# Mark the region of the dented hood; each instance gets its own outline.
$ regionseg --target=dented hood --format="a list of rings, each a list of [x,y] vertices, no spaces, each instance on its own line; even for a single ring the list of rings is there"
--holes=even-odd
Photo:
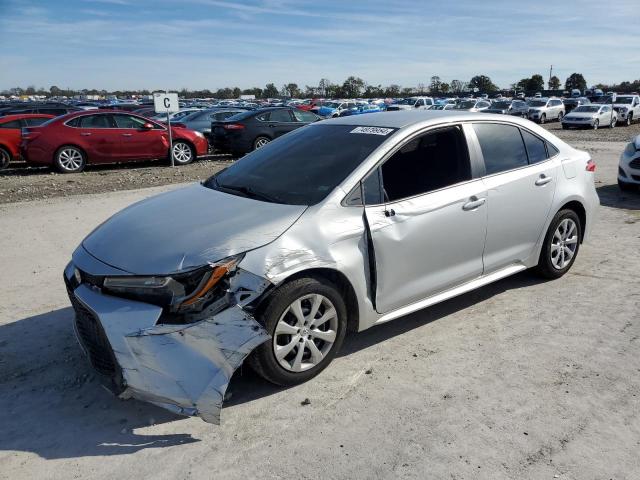
[[[196,184],[155,196],[137,203],[119,212],[97,228],[83,242],[83,247],[93,256],[105,263],[134,274],[144,275],[167,274],[196,267],[262,246],[274,240],[290,227],[305,210],[305,206],[277,204],[259,201],[214,190]]]

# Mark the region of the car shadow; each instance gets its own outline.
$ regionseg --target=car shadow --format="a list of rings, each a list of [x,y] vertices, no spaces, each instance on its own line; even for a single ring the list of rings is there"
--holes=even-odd
[[[604,185],[596,188],[600,201],[601,205],[614,208],[629,210],[640,210],[640,188],[636,187],[635,190],[627,191],[621,191],[617,185]]]
[[[0,326],[0,423],[3,427],[0,434],[0,451],[19,451],[32,452],[46,459],[123,455],[150,448],[160,448],[198,442],[190,433],[148,435],[134,430],[151,425],[160,425],[184,418],[149,404],[133,400],[121,401],[105,390],[81,353],[72,330],[73,312],[71,308],[62,308]],[[345,357],[391,338],[405,334],[418,327],[444,318],[456,312],[508,290],[526,287],[543,281],[527,272],[513,276],[386,324],[355,334],[347,335],[340,356]],[[259,377],[248,367],[241,367],[231,379],[225,406],[245,404],[280,392],[284,389],[273,385]]]

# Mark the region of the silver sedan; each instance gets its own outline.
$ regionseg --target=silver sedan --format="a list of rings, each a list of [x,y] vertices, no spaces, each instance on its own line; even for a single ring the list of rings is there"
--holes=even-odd
[[[109,387],[122,398],[133,397],[216,423],[231,374],[246,360],[263,377],[277,385],[292,385],[309,380],[326,368],[338,352],[347,332],[360,331],[393,320],[529,268],[546,278],[559,278],[569,270],[593,226],[598,199],[594,186],[594,164],[587,153],[575,149],[532,122],[512,117],[452,111],[412,111],[346,117],[304,126],[267,144],[205,181],[153,197],[125,209],[93,231],[76,250],[63,275],[76,314],[75,327],[80,344]]]
[[[593,104],[588,105],[583,105],[575,108],[561,120],[563,129],[574,128],[588,128],[597,129],[602,126],[607,126],[610,128],[614,128],[618,119],[617,114],[613,109],[611,105]]]

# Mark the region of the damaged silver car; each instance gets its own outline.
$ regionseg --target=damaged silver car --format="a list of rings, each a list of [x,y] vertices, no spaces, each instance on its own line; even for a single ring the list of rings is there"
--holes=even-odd
[[[323,370],[337,354],[347,331],[362,331],[531,267],[550,279],[560,277],[572,267],[581,243],[591,231],[597,202],[591,159],[531,122],[510,117],[450,111],[413,111],[346,117],[305,126],[262,147],[204,182],[157,195],[124,209],[93,231],[77,248],[63,275],[75,313],[76,335],[93,366],[116,395],[141,399],[186,415],[196,415],[210,422],[217,422],[229,379],[245,359],[261,376],[278,385],[293,385],[310,379]]]

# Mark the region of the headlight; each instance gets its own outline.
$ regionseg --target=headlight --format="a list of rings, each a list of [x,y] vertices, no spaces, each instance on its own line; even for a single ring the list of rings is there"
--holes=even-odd
[[[228,276],[236,267],[244,255],[239,255],[184,273],[176,274],[169,276],[129,276],[105,277],[103,287],[106,293],[164,307],[172,312],[183,313],[200,311],[211,303],[224,297],[228,288]]]
[[[624,151],[624,154],[628,156],[633,156],[636,152],[636,147],[634,142],[631,142],[627,144]]]

